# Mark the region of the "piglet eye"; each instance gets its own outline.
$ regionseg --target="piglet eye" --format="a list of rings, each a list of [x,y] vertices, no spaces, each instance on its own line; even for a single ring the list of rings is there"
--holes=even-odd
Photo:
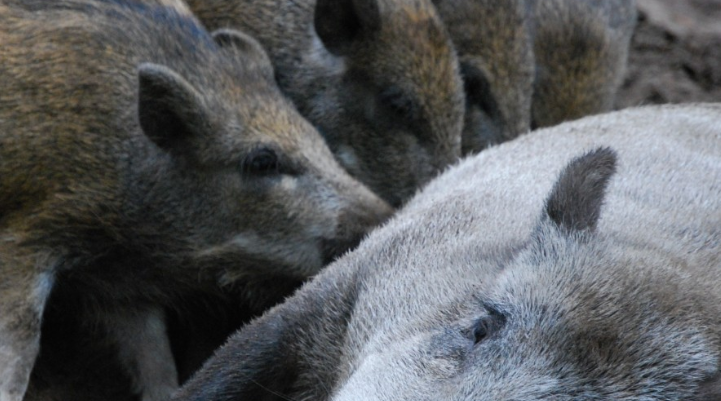
[[[405,95],[401,89],[394,86],[393,85],[380,93],[380,101],[383,107],[389,111],[397,118],[401,118],[411,120],[414,118],[416,109],[412,101]]]
[[[278,172],[279,168],[278,156],[274,150],[267,147],[259,148],[252,151],[248,154],[243,163],[243,171],[258,174],[264,174]]]

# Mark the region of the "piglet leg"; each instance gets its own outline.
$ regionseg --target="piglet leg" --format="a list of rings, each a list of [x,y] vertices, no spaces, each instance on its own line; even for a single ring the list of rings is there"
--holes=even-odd
[[[145,309],[130,310],[119,313],[115,312],[109,314],[107,324],[112,340],[116,342],[118,346],[120,360],[125,367],[132,380],[135,392],[140,393],[143,401],[161,401],[169,399],[171,393],[178,388],[178,377],[175,362],[172,355],[163,312],[161,308],[149,308]]]
[[[49,253],[22,246],[16,238],[10,235],[0,233],[0,401],[21,401],[26,391],[32,369],[39,351],[41,321],[43,310],[53,284],[53,269],[58,260]]]

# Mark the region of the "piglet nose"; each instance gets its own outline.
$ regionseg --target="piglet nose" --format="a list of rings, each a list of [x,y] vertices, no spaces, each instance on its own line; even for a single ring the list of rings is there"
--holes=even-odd
[[[332,262],[347,252],[357,247],[363,238],[371,231],[384,222],[394,213],[394,209],[385,202],[379,198],[373,196],[360,204],[350,208],[340,216],[338,226],[335,237],[322,240],[323,263],[327,264]]]

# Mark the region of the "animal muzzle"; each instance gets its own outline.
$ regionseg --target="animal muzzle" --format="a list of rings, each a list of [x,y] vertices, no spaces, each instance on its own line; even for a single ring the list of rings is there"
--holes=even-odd
[[[349,208],[349,211],[340,216],[335,238],[327,238],[322,240],[323,263],[327,264],[332,262],[347,252],[356,248],[363,238],[371,231],[384,222],[394,213],[394,209],[379,198],[374,197],[371,202],[367,202],[365,207],[358,206]]]

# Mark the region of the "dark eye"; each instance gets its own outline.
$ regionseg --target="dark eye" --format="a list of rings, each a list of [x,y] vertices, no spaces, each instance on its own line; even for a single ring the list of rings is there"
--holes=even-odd
[[[493,308],[486,307],[489,314],[477,320],[474,325],[472,334],[473,336],[474,343],[477,344],[492,336],[502,328],[506,321],[506,317]]]
[[[474,343],[478,343],[488,337],[491,328],[492,322],[490,321],[491,317],[489,316],[481,319],[476,322],[473,332]]]
[[[265,174],[278,172],[279,168],[278,156],[274,150],[270,148],[264,147],[263,148],[259,148],[252,151],[248,154],[243,163],[243,171],[256,174]]]
[[[407,120],[412,120],[415,118],[416,108],[412,100],[407,97],[400,88],[392,86],[382,91],[379,95],[380,103],[382,107],[396,118],[401,118]]]

